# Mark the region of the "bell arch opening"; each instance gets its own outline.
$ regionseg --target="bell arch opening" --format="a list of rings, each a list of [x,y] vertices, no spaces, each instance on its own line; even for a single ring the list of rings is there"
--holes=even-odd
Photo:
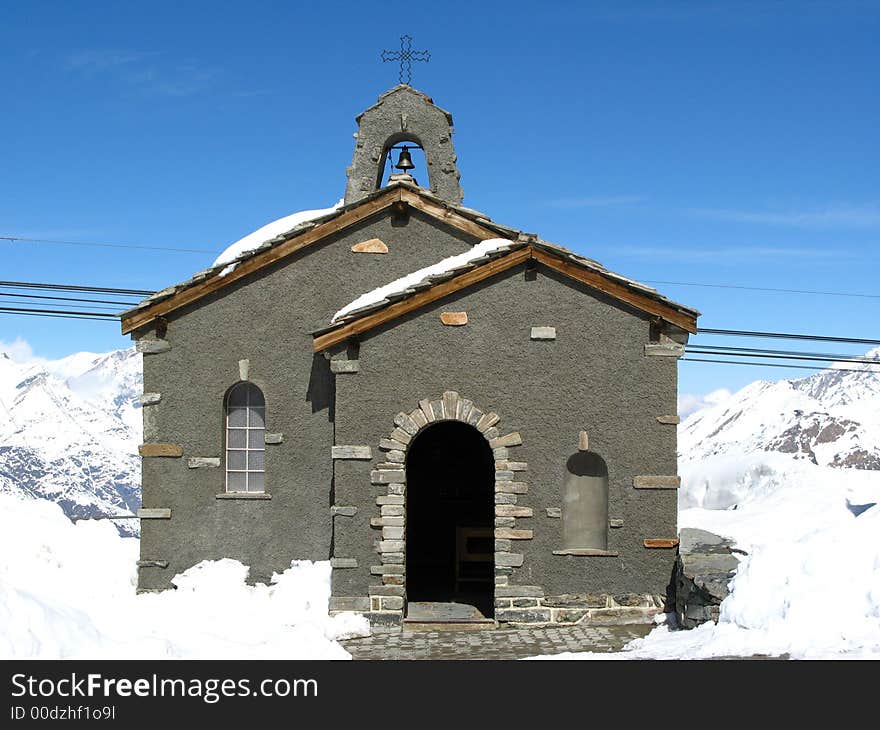
[[[411,134],[407,135],[398,133],[390,136],[383,147],[383,152],[378,164],[376,189],[381,189],[387,185],[392,174],[406,173],[411,175],[422,188],[430,189],[431,185],[427,155],[420,141]],[[408,156],[408,161],[400,170],[397,166]],[[413,166],[409,167],[410,162]]]
[[[407,486],[406,504],[406,587],[408,604],[454,604],[477,609],[486,619],[494,616],[494,491],[495,469],[492,450],[483,435],[473,426],[457,421],[440,421],[422,429],[409,446],[405,465]]]

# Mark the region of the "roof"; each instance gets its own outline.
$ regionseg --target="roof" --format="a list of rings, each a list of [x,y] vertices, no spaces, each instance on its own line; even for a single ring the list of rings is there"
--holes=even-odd
[[[435,275],[371,306],[350,312],[332,327],[316,335],[316,345],[334,333],[369,329],[368,323],[379,319],[388,322],[396,308],[377,318],[378,311],[397,306],[404,300],[409,300],[410,311],[426,299],[430,289],[435,299],[448,294],[448,284],[454,291],[529,259],[534,259],[569,276],[691,332],[696,332],[697,311],[662,296],[654,289],[610,271],[597,262],[541,239],[536,235],[498,224],[481,212],[448,203],[418,186],[402,181],[393,183],[354,203],[341,207],[326,215],[307,221],[251,250],[244,253],[229,265],[217,265],[199,272],[188,280],[157,292],[121,315],[123,334],[129,333],[173,312],[370,217],[396,204],[404,204],[480,240],[502,237],[511,240],[511,246],[470,261],[464,266]]]

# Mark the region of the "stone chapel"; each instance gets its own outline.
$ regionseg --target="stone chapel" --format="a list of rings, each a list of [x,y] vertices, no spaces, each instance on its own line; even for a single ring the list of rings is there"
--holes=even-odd
[[[580,255],[463,206],[451,116],[420,91],[401,83],[356,118],[355,146],[343,204],[150,297],[123,315],[121,329],[135,340],[144,366],[140,590],[168,590],[172,576],[205,559],[234,558],[250,566],[250,580],[265,582],[295,559],[330,560],[332,567],[331,611],[362,611],[380,631],[453,622],[483,626],[648,620],[666,605],[677,549],[677,364],[699,313]],[[421,149],[427,169],[412,171],[410,150]],[[397,154],[396,174],[385,175]]]

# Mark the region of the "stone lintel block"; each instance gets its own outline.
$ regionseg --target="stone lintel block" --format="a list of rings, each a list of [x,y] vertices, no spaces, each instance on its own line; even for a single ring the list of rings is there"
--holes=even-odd
[[[140,396],[139,401],[142,406],[148,406],[158,404],[161,400],[161,394],[153,392],[145,392]]]
[[[446,419],[454,419],[456,414],[456,407],[459,400],[459,394],[455,391],[445,391],[441,398],[442,417]]]
[[[679,424],[681,420],[678,415],[662,415],[660,416],[656,416],[656,421],[661,424],[668,425],[675,425]]]
[[[512,546],[512,541],[505,539],[494,539],[494,548],[495,552],[511,552]]]
[[[500,492],[496,492],[494,496],[494,503],[497,505],[513,505],[517,503],[517,498],[516,494],[510,493]]]
[[[556,328],[548,326],[532,326],[530,333],[530,339],[535,340],[556,340]]]
[[[583,430],[579,432],[578,445],[578,451],[589,451],[589,437],[586,431]]]
[[[476,427],[476,425],[484,415],[483,411],[476,407],[477,406],[472,406],[469,414],[468,414],[466,422],[470,425]]]
[[[409,444],[412,439],[412,435],[408,433],[404,430],[398,427],[390,433],[390,438],[402,444]]]
[[[645,548],[654,549],[661,549],[674,548],[679,545],[679,538],[646,538],[643,542]]]
[[[518,585],[507,585],[505,586],[496,588],[495,592],[495,596],[499,598],[518,598],[522,597],[541,598],[545,596],[542,586]]]
[[[387,254],[389,250],[386,244],[381,239],[373,238],[355,244],[351,246],[351,251],[355,253],[378,254]]]
[[[148,355],[158,354],[170,351],[172,348],[171,343],[164,339],[142,339],[137,341],[136,346],[136,351],[141,354]]]
[[[504,481],[512,481],[515,477],[515,472],[508,470],[495,470],[495,482]]]
[[[413,419],[406,413],[401,412],[396,414],[393,420],[394,424],[412,436],[418,432],[419,428]]]
[[[405,542],[402,540],[381,540],[379,543],[379,552],[402,552],[405,548]]]
[[[403,540],[404,538],[404,526],[383,526],[382,531],[382,537],[384,541]]]
[[[404,527],[404,517],[402,516],[393,516],[375,517],[371,518],[370,523],[371,527],[377,528],[390,527]]]
[[[284,439],[283,433],[278,432],[276,433],[272,433],[266,432],[264,438],[264,443],[268,445],[274,445],[283,444]]]
[[[243,381],[248,381],[249,375],[250,359],[242,359],[238,361],[239,371],[239,378]]]
[[[405,443],[392,439],[382,438],[379,443],[379,448],[386,451],[405,451],[406,447]]]
[[[515,505],[506,505],[502,504],[495,506],[495,513],[496,517],[514,517],[529,518],[533,517],[533,510],[531,507],[527,507]]]
[[[590,548],[568,548],[565,549],[551,551],[553,555],[568,556],[591,557],[616,557],[619,555],[618,551],[604,549]]]
[[[171,508],[141,508],[137,510],[137,517],[141,519],[171,519]]]
[[[370,446],[364,445],[336,445],[331,447],[331,458],[335,460],[368,460],[372,459],[372,451]]]
[[[496,527],[494,531],[494,537],[497,539],[522,540],[529,540],[533,539],[533,530],[521,529],[515,529],[503,527]]]
[[[501,622],[528,623],[549,623],[552,619],[550,610],[542,608],[524,608],[520,609],[500,609],[495,612],[495,618]]]
[[[528,493],[528,484],[524,482],[502,481],[496,481],[495,486],[495,491],[498,492],[514,494],[524,494]]]
[[[663,475],[641,475],[633,477],[633,487],[639,489],[679,489],[681,482],[680,476]]]
[[[397,517],[404,518],[405,510],[403,504],[385,504],[380,506],[380,514],[383,519]]]
[[[437,417],[433,410],[433,408],[430,399],[424,399],[419,401],[419,407],[425,417],[427,422],[433,422]]]
[[[404,566],[401,564],[383,564],[381,565],[375,565],[370,567],[370,573],[374,575],[379,575],[383,576],[390,575],[398,575],[402,576],[404,573]]]
[[[167,457],[178,458],[183,456],[183,448],[179,444],[165,443],[146,443],[139,446],[139,454],[143,457]]]
[[[142,568],[157,568],[164,569],[168,567],[170,561],[164,560],[150,560],[137,560],[137,567]]]
[[[220,465],[220,457],[190,457],[187,461],[187,465],[189,469],[204,468],[218,468]]]
[[[468,316],[466,311],[460,311],[458,312],[442,312],[440,315],[440,320],[443,325],[448,326],[463,326],[468,324]]]
[[[380,553],[380,562],[384,564],[404,565],[405,561],[405,556],[403,552],[397,553]]]
[[[226,500],[271,500],[271,494],[263,492],[223,492],[215,495],[215,499]]]
[[[379,585],[371,585],[369,588],[369,596],[405,596],[405,589],[401,586]]]
[[[621,518],[610,518],[609,521],[609,528],[620,528],[624,526],[624,520]]]
[[[496,472],[501,471],[511,471],[515,472],[520,471],[526,471],[528,467],[526,462],[518,462],[503,460],[495,460],[495,466]]]
[[[650,343],[644,345],[644,351],[646,356],[672,357],[679,358],[685,354],[685,345],[668,343]]]
[[[514,517],[500,517],[496,516],[494,520],[494,524],[495,528],[512,528],[516,522]]]
[[[544,606],[550,607],[569,608],[583,608],[588,609],[605,608],[611,603],[609,594],[588,594],[564,594],[545,597],[542,602]]]
[[[548,518],[557,519],[562,518],[562,512],[561,508],[555,507],[550,507],[545,509],[546,514]]]
[[[495,552],[495,565],[503,567],[518,567],[522,566],[524,559],[523,554],[502,552]]]
[[[419,407],[410,413],[409,417],[416,425],[420,429],[427,425],[427,419],[425,415]]]
[[[379,470],[377,469],[370,472],[371,483],[376,484],[405,483],[405,473],[402,469],[390,470]]]
[[[363,596],[331,596],[329,600],[329,612],[344,612],[351,611],[364,613],[370,610],[370,601],[369,597]]]
[[[343,505],[333,505],[331,508],[331,516],[341,516],[350,517],[356,515],[358,510],[357,506]]]
[[[482,415],[476,423],[476,427],[481,433],[485,433],[490,428],[499,422],[500,418],[496,413],[492,412]]]
[[[353,558],[334,557],[330,559],[331,567],[335,569],[349,569],[358,567],[358,563],[357,559]]]
[[[350,360],[338,359],[330,361],[330,368],[332,373],[336,374],[359,373],[359,360]]]
[[[489,444],[492,449],[503,447],[508,447],[520,445],[522,444],[522,438],[519,432],[513,432],[490,440]]]
[[[391,505],[396,505],[401,506],[405,504],[404,497],[401,495],[381,495],[376,498],[376,504],[380,506]]]

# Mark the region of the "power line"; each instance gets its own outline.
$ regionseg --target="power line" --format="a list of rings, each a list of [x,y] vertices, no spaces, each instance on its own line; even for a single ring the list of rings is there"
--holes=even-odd
[[[831,357],[842,360],[851,359],[855,359],[859,361],[874,362],[873,358],[866,358],[859,355],[845,354],[835,355],[827,353],[820,353],[799,351],[781,350],[774,350],[763,348],[715,346],[688,345],[687,350],[690,351],[709,348],[716,350],[722,350],[728,352],[733,355],[744,355],[748,356],[752,353],[760,353],[781,355],[800,356]]]
[[[784,360],[792,360],[826,362],[835,362],[864,363],[869,364],[876,363],[880,364],[877,360],[862,358],[855,358],[851,356],[846,356],[842,357],[831,355],[786,355],[770,354],[757,350],[747,353],[738,353],[722,349],[693,347],[688,350],[696,354],[715,355],[725,355],[731,357],[754,357],[767,359]]]
[[[83,311],[59,310],[55,310],[31,308],[22,308],[0,307],[0,312],[10,312],[36,314],[72,315],[90,317],[115,319],[119,319],[119,315],[115,314]]]
[[[17,242],[40,243],[58,245],[81,246],[126,249],[150,250],[170,252],[195,253],[216,253],[216,251],[205,249],[194,249],[170,247],[149,246],[129,244],[113,243],[106,243],[79,241],[70,241],[47,239],[30,238],[17,236],[0,236],[0,240],[5,240],[13,243]]]
[[[0,291],[0,296],[32,299],[65,301],[116,305],[119,306],[136,306],[138,303],[124,302],[120,302],[111,300],[70,297],[44,295],[26,294],[11,292]]]
[[[29,316],[49,318],[55,318],[74,319],[101,322],[107,322],[111,320],[102,317],[84,316],[65,314],[32,313],[21,311],[5,311],[0,308],[0,315],[25,316]]]
[[[769,367],[812,370],[862,373],[871,372],[878,373],[880,371],[864,369],[842,368],[814,366],[800,365],[789,365],[777,363],[734,361],[725,360],[682,357],[681,361],[712,363],[717,363],[731,365],[747,365],[763,367]]]
[[[124,304],[112,302],[111,305],[99,304],[85,304],[75,300],[69,303],[65,302],[46,302],[42,301],[36,302],[22,302],[16,299],[7,299],[7,294],[4,292],[0,292],[0,303],[21,304],[33,304],[38,307],[53,306],[66,309],[71,308],[83,308],[92,311],[110,311],[117,314],[125,310]]]
[[[880,294],[873,294],[812,290],[790,289],[723,284],[709,283],[682,282],[653,280],[641,280],[645,283],[667,285],[687,286],[709,288],[734,289],[740,290],[813,295],[835,296],[865,298],[873,298],[880,299]]]
[[[71,285],[48,283],[25,282],[11,281],[0,281],[0,286],[16,288],[34,288],[39,289],[103,293],[127,294],[149,296],[155,293],[155,291],[149,290],[128,289],[77,285]]]
[[[699,328],[697,334],[719,335],[787,339],[859,344],[880,345],[880,340],[874,339],[850,338],[813,335],[794,333],[780,333],[723,329]]]

